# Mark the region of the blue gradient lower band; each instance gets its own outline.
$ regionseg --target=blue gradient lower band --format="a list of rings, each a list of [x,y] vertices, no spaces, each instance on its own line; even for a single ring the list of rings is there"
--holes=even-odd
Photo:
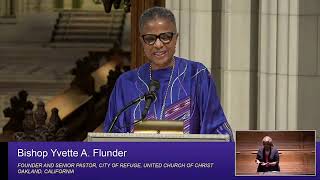
[[[73,179],[82,180],[93,179],[97,180],[104,179],[117,179],[121,180],[126,179],[161,179],[165,180],[174,179],[187,179],[191,180],[196,179],[206,180],[219,179],[262,179],[266,178],[277,179],[320,179],[320,176],[301,176],[297,177],[289,176],[266,177],[256,176],[247,177],[239,176],[235,176],[235,147],[234,143],[195,142],[181,142],[177,143],[169,142],[158,142],[154,143],[148,142],[111,142],[99,143],[77,142],[42,142],[30,143],[32,142],[17,143],[13,142],[9,144],[8,160],[9,158],[9,179],[12,180],[62,180]],[[319,157],[319,150],[317,150],[317,162],[320,162]],[[316,143],[319,148],[320,143]],[[317,172],[320,171],[318,166]]]

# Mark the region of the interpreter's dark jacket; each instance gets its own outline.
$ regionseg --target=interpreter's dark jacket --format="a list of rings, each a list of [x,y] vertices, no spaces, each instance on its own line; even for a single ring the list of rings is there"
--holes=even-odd
[[[257,169],[257,172],[261,172],[274,171],[280,171],[279,162],[279,155],[278,151],[274,146],[273,148],[272,146],[271,151],[269,154],[269,162],[276,162],[278,163],[274,166],[269,166],[267,167],[260,164],[259,165]],[[261,162],[265,162],[265,158],[264,156],[265,154],[264,149],[263,147],[258,150],[258,151],[256,159],[257,159]]]

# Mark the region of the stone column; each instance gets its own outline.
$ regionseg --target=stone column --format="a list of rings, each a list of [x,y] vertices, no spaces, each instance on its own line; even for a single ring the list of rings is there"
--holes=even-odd
[[[202,62],[212,73],[216,82],[224,109],[231,125],[235,129],[254,129],[256,126],[256,108],[257,79],[256,75],[257,69],[257,59],[258,17],[258,0],[222,0],[206,1],[180,0],[182,1],[166,0],[166,7],[172,10],[176,16],[178,29],[180,37],[176,55]]]
[[[19,1],[15,1],[15,11],[17,16],[18,16],[25,13],[25,4],[26,4],[25,0],[17,0]]]
[[[297,100],[298,86],[297,82],[298,56],[298,47],[299,43],[298,38],[298,19],[297,15],[298,11],[298,5],[296,0],[272,0],[268,1],[260,0],[260,15],[259,38],[259,68],[258,115],[258,129],[278,130],[297,129],[297,107],[298,103]]]
[[[215,0],[208,2],[188,0],[184,1],[166,0],[166,6],[176,14],[178,30],[181,33],[176,55],[191,59],[199,60],[212,70],[218,86],[223,107],[231,125],[234,129],[241,130],[251,129],[272,130],[320,129],[320,113],[319,109],[320,101],[320,8],[320,1],[316,0]],[[212,32],[210,36],[206,36],[208,32]],[[212,58],[211,62],[205,61]]]
[[[1,17],[5,15],[5,1],[0,1],[0,17]]]
[[[72,0],[64,0],[64,9],[70,10],[71,8],[72,10]]]
[[[212,1],[210,0],[194,1],[196,0],[166,0],[166,7],[171,10],[175,14],[177,26],[177,29],[179,33],[179,40],[177,44],[176,55],[179,56],[201,62],[211,71],[212,53],[212,5]]]
[[[3,1],[2,2],[3,16],[8,17],[11,15],[10,12],[11,7],[10,7],[12,2],[10,1],[12,0],[5,0]]]
[[[190,59],[190,13],[190,0],[180,1],[182,0],[166,0],[165,6],[173,12],[175,16],[176,20],[176,22],[177,30],[179,34],[179,38],[177,44],[176,50],[176,54],[175,55]]]
[[[315,129],[320,130],[320,92],[320,46],[320,1],[314,0],[295,0],[295,6],[297,10],[295,24],[296,22],[297,29],[296,33],[297,35],[296,39],[297,43],[295,47],[297,56],[293,69],[290,74],[293,78],[296,85],[296,90],[295,95],[297,96],[296,101],[297,101],[295,114],[297,117],[297,129]]]
[[[260,0],[259,29],[259,70],[258,75],[259,79],[258,92],[258,129],[275,129],[276,123],[276,119],[275,115],[276,109],[276,94],[277,58],[277,7],[277,0],[272,0],[268,1]]]
[[[221,59],[220,63],[221,75],[221,94],[222,102],[225,112],[230,123],[234,130],[241,130],[256,129],[257,81],[257,60],[258,18],[258,0],[223,0],[222,2],[221,17],[221,22],[222,26],[221,31]]]
[[[48,0],[44,1],[41,1],[40,7],[40,11],[43,12],[50,12],[54,11],[54,0]]]

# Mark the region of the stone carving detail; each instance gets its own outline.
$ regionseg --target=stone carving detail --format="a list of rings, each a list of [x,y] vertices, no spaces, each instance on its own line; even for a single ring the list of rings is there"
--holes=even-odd
[[[25,119],[23,121],[23,131],[14,133],[14,139],[17,141],[59,141],[63,140],[66,135],[66,130],[61,124],[61,120],[58,114],[58,109],[53,107],[52,112],[49,122],[46,124],[41,124],[47,120],[43,118],[47,116],[47,114],[44,110],[44,103],[40,101],[38,104],[40,107],[40,110],[36,110],[34,114],[32,110],[27,110],[25,115]],[[35,122],[42,122],[36,126],[35,127]]]
[[[8,107],[5,109],[3,111],[5,117],[10,118],[8,123],[3,127],[3,130],[4,134],[9,134],[13,132],[22,131],[23,129],[22,125],[23,121],[25,118],[25,111],[30,110],[32,110],[34,105],[33,104],[31,101],[27,101],[28,93],[24,90],[23,90],[18,93],[18,98],[17,96],[13,96],[10,100],[10,107]]]
[[[106,13],[110,13],[112,8],[112,4],[113,5],[115,9],[119,9],[121,4],[121,2],[122,0],[102,0],[104,7]],[[131,0],[123,0],[123,4],[123,8],[126,13],[129,12],[130,12],[131,4]]]
[[[47,117],[47,114],[45,110],[45,106],[44,102],[40,101],[39,101],[37,105],[37,108],[34,113],[34,117],[37,121],[36,122],[36,126],[37,128],[45,125]]]
[[[11,118],[4,128],[4,134],[9,135],[16,141],[81,141],[85,139],[88,132],[94,131],[104,120],[110,95],[117,79],[123,72],[130,70],[130,67],[121,65],[115,67],[115,70],[110,70],[107,76],[107,84],[100,87],[100,91],[98,92],[94,91],[91,73],[99,67],[99,56],[93,54],[87,58],[77,61],[77,67],[72,70],[75,77],[71,84],[71,88],[78,88],[91,95],[91,99],[72,112],[62,120],[59,116],[59,110],[56,108],[51,109],[51,115],[49,118],[45,109],[45,105],[42,101],[38,102],[35,110],[33,112],[33,103],[27,100],[28,94],[26,91],[20,91],[18,95],[11,98],[11,106],[7,108],[3,111],[5,116]],[[113,50],[106,54],[107,59],[115,59],[114,55],[120,52]],[[119,53],[126,56],[128,60],[131,54]]]
[[[25,117],[23,121],[23,132],[27,134],[31,134],[35,129],[35,122],[33,116],[33,111],[31,110],[26,110],[25,113]]]

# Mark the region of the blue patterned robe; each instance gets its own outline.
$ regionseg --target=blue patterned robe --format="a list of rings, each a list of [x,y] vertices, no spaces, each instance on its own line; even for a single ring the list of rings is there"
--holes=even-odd
[[[157,99],[152,103],[146,119],[153,119],[180,120],[184,121],[184,132],[196,134],[229,134],[232,141],[232,132],[224,113],[218,98],[214,81],[206,67],[200,63],[187,60],[179,57],[175,57],[175,65],[172,72],[172,67],[164,69],[156,70],[152,71],[152,79],[160,81],[160,88],[157,92]],[[150,64],[146,63],[138,68],[122,74],[118,79],[110,97],[108,111],[105,118],[104,129],[107,132],[115,115],[127,104],[134,99],[145,94],[149,90],[148,86],[150,83]],[[121,115],[112,132],[131,132],[134,120],[140,119],[143,110],[145,106],[145,101],[142,101],[129,109]],[[167,93],[164,112],[161,118],[161,111],[166,92]],[[171,73],[173,73],[169,89],[168,85]]]

